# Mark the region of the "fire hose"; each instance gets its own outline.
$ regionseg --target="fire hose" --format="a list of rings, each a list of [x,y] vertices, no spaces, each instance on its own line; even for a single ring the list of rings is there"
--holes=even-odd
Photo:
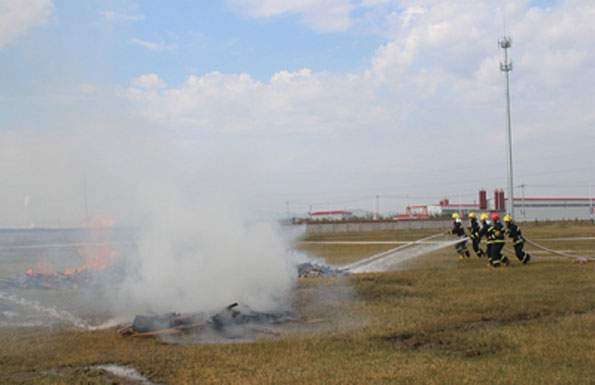
[[[525,238],[524,240],[528,243],[540,249],[556,255],[559,257],[574,259],[576,263],[579,262],[584,263],[588,261],[595,261],[595,258],[589,257],[584,257],[576,256],[568,254],[545,247],[535,242]],[[514,251],[507,248],[505,248],[506,251],[514,254]],[[536,256],[539,257],[546,257],[544,256]]]

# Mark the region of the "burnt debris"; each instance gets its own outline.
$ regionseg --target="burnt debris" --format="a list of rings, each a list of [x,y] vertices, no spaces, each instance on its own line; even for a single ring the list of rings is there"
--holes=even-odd
[[[303,278],[322,277],[320,276],[329,277],[346,276],[350,274],[346,271],[342,270],[325,265],[306,262],[298,265],[298,278]]]
[[[225,338],[232,338],[237,336],[237,330],[241,329],[241,336],[249,333],[270,334],[275,335],[279,334],[272,327],[281,324],[291,322],[300,322],[304,320],[290,312],[283,312],[271,313],[254,311],[247,306],[234,303],[212,316],[205,313],[199,313],[187,315],[182,315],[178,313],[171,313],[159,315],[137,315],[131,325],[122,327],[118,332],[123,335],[128,335],[139,338],[167,336],[195,336],[201,334],[207,334]]]

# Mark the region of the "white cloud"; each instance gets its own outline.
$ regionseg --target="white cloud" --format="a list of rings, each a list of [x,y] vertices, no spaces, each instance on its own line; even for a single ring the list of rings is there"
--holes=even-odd
[[[79,78],[66,84],[55,81],[45,88],[41,110],[49,111],[38,120],[40,128],[51,132],[36,146],[14,144],[1,135],[4,159],[18,165],[19,158],[43,149],[55,126],[70,126],[82,131],[105,116],[105,111],[119,112],[118,119],[110,112],[107,126],[121,118],[123,125],[177,140],[181,138],[201,142],[188,158],[213,149],[222,155],[204,162],[203,167],[211,168],[228,154],[248,149],[260,156],[267,168],[261,184],[277,184],[278,195],[261,198],[268,204],[275,199],[281,200],[281,211],[285,210],[286,195],[295,188],[295,196],[301,196],[308,186],[322,195],[352,194],[375,189],[374,194],[390,191],[426,179],[429,186],[442,185],[457,191],[461,175],[493,181],[497,175],[485,174],[486,167],[504,171],[504,77],[498,68],[503,55],[496,42],[503,32],[499,5],[487,0],[441,0],[287,1],[230,0],[235,10],[253,18],[294,16],[308,27],[323,31],[336,31],[357,26],[378,21],[378,29],[373,30],[385,39],[372,57],[364,58],[371,64],[359,74],[339,74],[328,71],[278,69],[270,79],[262,82],[245,73],[202,72],[188,69],[192,76],[172,85],[175,75],[156,68],[140,71],[119,94],[131,103],[103,99],[106,91]],[[563,163],[592,165],[592,150],[584,150],[593,140],[595,73],[594,6],[591,2],[563,1],[547,10],[530,7],[528,0],[506,1],[507,29],[513,38],[512,57],[515,67],[511,75],[514,139],[526,169],[548,167],[570,153]],[[153,42],[135,38],[128,42],[160,53],[170,48],[167,41],[178,41],[176,35],[153,36]],[[114,170],[127,162],[125,145],[106,157],[100,147],[91,157],[114,159]],[[35,187],[32,181],[23,191],[14,189],[13,217],[18,218],[23,196]],[[134,121],[124,109],[131,106],[146,119]],[[26,173],[10,175],[14,181],[28,181],[37,178]],[[69,154],[58,149],[40,160],[57,158],[56,154]],[[83,148],[82,158],[88,156],[84,142],[66,147]],[[180,64],[205,68],[202,60]],[[473,157],[484,157],[489,166],[474,163]],[[253,168],[242,161],[237,161],[237,170]],[[61,200],[62,191],[50,192],[52,199]],[[54,185],[42,174],[41,178],[48,189]],[[13,119],[12,128],[23,126],[18,119]],[[103,16],[116,20],[119,16],[114,13]],[[74,169],[72,175],[82,175],[84,170]],[[73,194],[64,196],[73,201],[80,198]],[[151,151],[160,152],[161,141]],[[143,162],[138,169],[149,169]],[[37,194],[31,203],[40,201]],[[60,170],[60,163],[51,168]]]
[[[47,18],[52,12],[52,0],[0,0],[0,48],[16,39],[20,35],[24,33],[33,26],[45,23]]]
[[[408,1],[396,17],[388,16],[395,23],[391,38],[376,50],[369,69],[360,74],[335,75],[325,72],[314,73],[306,68],[297,72],[279,71],[267,82],[260,82],[245,74],[225,74],[214,72],[200,76],[190,75],[183,84],[172,88],[148,89],[135,80],[125,94],[150,119],[198,129],[233,131],[308,131],[342,129],[347,130],[369,127],[386,131],[395,127],[418,126],[433,119],[430,112],[464,117],[471,126],[491,118],[485,129],[501,123],[504,78],[498,67],[503,55],[496,43],[501,33],[501,8],[489,1]],[[577,117],[588,113],[569,106],[583,105],[582,100],[593,99],[595,72],[595,29],[591,21],[595,5],[568,1],[546,10],[530,8],[527,2],[506,3],[509,30],[514,39],[511,55],[516,67],[511,75],[515,117],[519,126],[543,127],[564,122],[576,122],[575,130],[590,130],[585,120]],[[267,16],[302,11],[321,5],[321,1],[290,2],[286,3],[248,0],[233,2],[237,6],[249,7],[255,16]],[[544,112],[530,100],[559,99],[558,93],[565,95],[560,104],[569,107],[543,124],[528,121]],[[455,119],[442,123],[463,130]]]
[[[139,21],[144,20],[145,16],[141,14],[127,14],[109,10],[102,13],[105,18],[106,19],[112,21]]]
[[[144,75],[134,80],[124,94],[126,98],[136,103],[145,115],[151,119],[168,121],[176,124],[194,128],[218,131],[266,131],[270,130],[293,131],[311,131],[354,126],[357,122],[378,120],[382,115],[373,102],[367,100],[371,95],[365,88],[365,84],[360,76],[350,75],[346,77],[338,77],[323,73],[312,74],[307,68],[294,73],[283,71],[277,73],[272,76],[269,83],[263,83],[255,80],[247,74],[229,75],[216,72],[209,73],[201,77],[192,75],[179,87],[160,90],[148,89],[143,85],[155,75]]]
[[[421,7],[413,6],[415,7],[410,7],[408,8],[402,13],[401,18],[403,27],[408,27],[413,20],[415,20],[416,16],[421,15],[422,15],[426,12],[425,8]]]
[[[137,38],[133,38],[129,40],[129,43],[137,45],[139,45],[150,50],[158,52],[163,50],[165,47],[165,43],[162,41],[158,43],[142,40]]]
[[[504,172],[504,76],[498,68],[504,54],[497,44],[502,32],[500,7],[489,1],[408,1],[387,17],[390,35],[370,60],[370,66],[360,74],[336,74],[305,69],[295,72],[280,70],[267,81],[258,81],[247,74],[225,74],[217,72],[190,76],[181,84],[157,88],[143,88],[135,79],[124,94],[149,119],[168,129],[175,127],[187,133],[224,131],[227,139],[230,133],[275,135],[280,132],[293,138],[305,138],[302,143],[312,144],[327,141],[337,146],[314,145],[312,150],[295,148],[297,155],[275,163],[282,175],[289,169],[305,169],[296,159],[308,158],[325,169],[301,171],[321,181],[317,190],[329,187],[335,180],[344,183],[341,191],[361,191],[353,185],[364,185],[375,178],[401,181],[403,172],[414,183],[434,178],[447,188],[456,184],[444,176],[450,172],[471,175],[467,180],[473,180],[473,197],[479,179],[488,182],[483,186],[503,187],[504,175],[485,175],[485,166]],[[556,160],[546,156],[552,148],[559,154],[572,154],[565,167],[592,163],[592,152],[585,143],[592,142],[595,92],[595,32],[590,22],[595,5],[564,1],[548,10],[533,8],[526,2],[506,2],[508,32],[514,37],[511,56],[515,65],[511,76],[514,152],[526,175],[556,165]],[[488,165],[473,162],[471,158],[487,156]],[[310,182],[310,178],[297,175],[302,184]],[[388,188],[399,188],[396,182],[385,182]],[[323,172],[332,176],[330,182],[318,174]],[[521,181],[529,184],[539,178],[530,177]]]
[[[84,83],[80,85],[80,90],[84,93],[90,95],[95,93],[96,91],[96,87],[88,83]]]
[[[577,76],[584,78],[594,71],[595,53],[593,49],[595,45],[595,3],[568,1],[549,10],[532,8],[510,28],[513,36],[513,54],[517,56],[516,64],[518,69],[533,82],[544,82],[550,86],[556,86],[563,85],[566,80]]]
[[[146,89],[161,88],[165,87],[165,82],[158,77],[155,73],[148,74],[142,75],[137,78],[133,79],[131,82],[134,86]]]
[[[155,52],[160,52],[164,50],[171,52],[175,51],[177,48],[177,44],[167,44],[162,40],[155,42],[143,40],[137,38],[133,38],[128,41],[131,44],[138,45],[145,48]]]
[[[299,15],[301,21],[305,24],[316,30],[323,31],[340,31],[345,30],[353,25],[353,21],[350,15],[357,7],[352,0],[288,0],[284,1],[268,0],[227,0],[230,7],[250,17],[257,18],[264,18],[285,15]]]

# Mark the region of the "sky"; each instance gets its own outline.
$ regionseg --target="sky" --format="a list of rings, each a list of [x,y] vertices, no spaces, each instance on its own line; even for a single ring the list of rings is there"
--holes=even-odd
[[[167,207],[169,200],[192,201],[216,197],[233,207],[275,217],[332,209],[361,209],[385,213],[402,212],[408,204],[433,204],[446,197],[456,203],[474,203],[480,189],[506,188],[506,147],[505,78],[499,67],[504,54],[497,41],[506,34],[512,38],[510,83],[515,195],[530,197],[587,197],[595,185],[595,22],[595,0],[451,0],[318,0],[132,1],[0,0],[0,227],[77,225],[86,217],[114,217],[121,223],[137,224],[155,204]]]

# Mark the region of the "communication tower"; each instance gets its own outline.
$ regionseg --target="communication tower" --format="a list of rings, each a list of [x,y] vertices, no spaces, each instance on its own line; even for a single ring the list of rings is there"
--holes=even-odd
[[[499,45],[504,51],[504,62],[500,62],[500,70],[505,73],[506,85],[506,122],[507,144],[507,180],[508,200],[508,204],[506,208],[507,212],[514,218],[514,208],[513,175],[512,148],[511,122],[510,103],[509,78],[509,72],[512,71],[512,63],[508,57],[508,50],[511,46],[512,41],[510,37],[506,36],[499,40]]]

